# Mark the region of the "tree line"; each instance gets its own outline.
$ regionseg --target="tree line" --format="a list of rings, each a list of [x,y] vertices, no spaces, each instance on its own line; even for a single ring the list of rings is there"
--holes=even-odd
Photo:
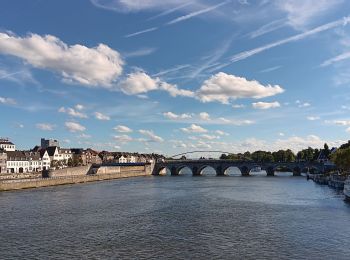
[[[320,154],[322,150],[323,154],[323,159],[330,159],[331,152],[328,145],[325,142],[324,149],[316,149],[309,147],[300,151],[295,154],[292,150],[288,149],[284,150],[279,150],[274,152],[266,151],[261,151],[261,150],[253,152],[252,153],[248,151],[244,153],[230,154],[222,154],[219,159],[224,159],[240,161],[251,161],[264,163],[279,162],[311,161],[316,161]]]

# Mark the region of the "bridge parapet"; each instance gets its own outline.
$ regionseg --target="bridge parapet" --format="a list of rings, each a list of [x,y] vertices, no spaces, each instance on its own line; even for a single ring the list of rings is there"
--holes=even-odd
[[[153,175],[159,175],[162,170],[167,169],[171,172],[171,175],[179,175],[181,170],[185,167],[189,168],[194,176],[201,175],[203,169],[207,167],[211,167],[215,170],[217,175],[220,176],[225,175],[228,168],[233,167],[238,168],[243,176],[248,176],[251,170],[258,167],[267,172],[267,176],[273,176],[275,171],[279,168],[289,169],[293,174],[295,176],[300,176],[303,169],[308,169],[313,168],[320,172],[324,172],[324,164],[317,162],[284,162],[264,163],[250,162],[244,161],[222,160],[169,160],[165,161],[156,163],[154,168]]]

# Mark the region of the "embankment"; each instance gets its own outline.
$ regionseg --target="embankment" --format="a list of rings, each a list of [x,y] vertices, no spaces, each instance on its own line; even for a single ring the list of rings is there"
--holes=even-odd
[[[82,183],[106,180],[135,177],[146,176],[150,176],[152,171],[151,169],[151,165],[147,164],[143,166],[119,166],[107,167],[103,166],[96,168],[86,167],[88,166],[77,167],[69,169],[69,168],[62,170],[52,171],[49,178],[26,179],[20,180],[8,180],[0,181],[0,191],[4,191],[24,189],[52,186],[70,184]]]

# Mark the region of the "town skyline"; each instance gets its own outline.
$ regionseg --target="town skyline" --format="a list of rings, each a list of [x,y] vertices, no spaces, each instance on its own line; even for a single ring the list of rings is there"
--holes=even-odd
[[[350,134],[349,101],[349,41],[350,3],[341,0],[316,2],[307,0],[301,4],[294,1],[164,1],[154,0],[145,2],[92,0],[88,1],[60,1],[48,3],[44,1],[5,1],[1,4],[0,19],[0,110],[2,115],[0,136],[8,137],[22,150],[33,148],[41,137],[59,139],[63,147],[91,148],[99,150],[151,153],[170,155],[193,150],[218,150],[238,152],[263,150],[272,151],[289,148],[296,152],[307,147],[320,148],[326,143],[333,148],[347,142]]]

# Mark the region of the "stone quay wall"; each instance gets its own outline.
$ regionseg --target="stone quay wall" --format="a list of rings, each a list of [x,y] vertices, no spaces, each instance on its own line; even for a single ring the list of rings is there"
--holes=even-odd
[[[58,170],[49,173],[51,175],[55,177],[20,180],[8,180],[0,181],[0,191],[4,191],[24,189],[35,188],[60,185],[82,183],[106,180],[134,177],[147,176],[151,176],[151,166],[147,164],[143,166],[113,166],[94,168],[90,169],[90,166],[85,168],[81,167],[62,169],[66,171]],[[69,172],[70,169],[73,169],[73,171]],[[85,171],[85,174],[82,173]]]

